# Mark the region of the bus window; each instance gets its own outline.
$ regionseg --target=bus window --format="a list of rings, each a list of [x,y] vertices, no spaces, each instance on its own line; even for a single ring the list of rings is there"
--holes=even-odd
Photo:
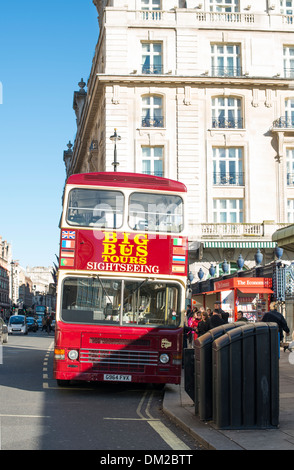
[[[129,200],[128,220],[130,228],[134,230],[144,231],[173,232],[178,233],[183,230],[183,201],[181,197],[177,195],[141,193],[131,193]]]
[[[121,228],[123,221],[123,215],[124,197],[122,193],[118,191],[106,190],[78,189],[73,189],[69,192],[67,215],[67,222],[70,225],[98,228]]]
[[[180,304],[179,285],[172,283],[158,282],[150,280],[141,281],[109,279],[101,278],[96,276],[91,278],[69,277],[64,280],[62,292],[62,312],[61,319],[65,322],[72,323],[95,324],[132,325],[145,326],[180,326]]]

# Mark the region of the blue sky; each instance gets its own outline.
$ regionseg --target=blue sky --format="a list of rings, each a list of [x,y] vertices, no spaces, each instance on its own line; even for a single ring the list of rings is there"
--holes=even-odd
[[[55,255],[59,250],[59,230],[58,225],[61,213],[61,198],[66,176],[63,158],[63,152],[69,139],[73,142],[76,131],[75,113],[72,107],[74,91],[79,89],[78,83],[82,77],[87,83],[99,33],[97,15],[97,11],[91,0],[51,0],[47,2],[36,0],[16,0],[8,2],[2,2],[0,12],[0,79],[3,89],[3,100],[0,109],[0,236],[12,244],[13,259],[18,260],[22,266],[49,266],[56,261]]]

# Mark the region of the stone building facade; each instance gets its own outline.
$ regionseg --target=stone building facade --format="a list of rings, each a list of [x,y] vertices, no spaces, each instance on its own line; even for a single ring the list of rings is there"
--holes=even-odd
[[[80,172],[113,171],[113,143],[110,138],[116,128],[121,139],[117,146],[119,171],[144,172],[178,180],[186,184],[189,196],[189,246],[190,268],[196,280],[200,266],[207,277],[210,264],[216,265],[216,274],[221,274],[221,264],[225,258],[231,271],[237,269],[236,260],[242,255],[245,267],[250,268],[255,264],[255,255],[257,248],[262,252],[264,264],[273,260],[275,243],[271,240],[275,230],[294,221],[294,0],[176,0],[103,0],[92,0],[98,11],[99,36],[88,81],[79,83],[79,90],[74,93],[73,107],[77,117],[77,131],[74,143],[64,154],[67,175]],[[284,258],[290,262],[293,256],[285,250]]]

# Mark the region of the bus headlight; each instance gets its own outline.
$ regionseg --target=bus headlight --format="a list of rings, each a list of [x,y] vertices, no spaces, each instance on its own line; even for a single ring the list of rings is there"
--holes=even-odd
[[[70,350],[68,353],[68,358],[71,360],[77,360],[78,358],[78,351],[76,350]]]
[[[165,353],[163,354],[161,354],[159,358],[160,362],[163,364],[167,364],[169,361],[169,355]]]

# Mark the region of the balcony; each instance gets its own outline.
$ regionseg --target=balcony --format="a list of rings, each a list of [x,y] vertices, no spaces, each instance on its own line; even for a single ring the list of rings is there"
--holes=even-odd
[[[242,76],[242,71],[241,67],[232,67],[228,66],[226,67],[215,66],[211,67],[211,73],[213,77],[238,77]]]
[[[241,118],[236,118],[236,119],[229,117],[225,117],[215,118],[216,117],[212,118],[212,128],[229,129],[242,129],[243,127],[243,119]]]
[[[153,65],[145,66],[147,65],[142,65],[142,74],[162,74],[163,72],[163,66],[161,65]]]
[[[244,184],[244,174],[243,172],[239,172],[233,173],[232,172],[228,173],[219,172],[214,172],[213,175],[213,185],[219,185],[232,186],[230,185],[237,186],[243,186]]]
[[[274,121],[273,124],[273,128],[280,129],[294,129],[294,116],[286,117],[287,116],[282,116]]]
[[[284,68],[284,78],[289,78],[293,79],[294,77],[294,68]]]
[[[164,126],[164,119],[162,116],[158,116],[148,117],[143,116],[141,121],[142,127],[155,128],[163,128]]]
[[[287,173],[287,186],[294,187],[294,173]]]
[[[162,171],[146,171],[148,170],[144,171],[143,169],[142,174],[143,174],[155,176],[162,177],[164,177],[164,172]]]
[[[288,223],[278,224],[273,221],[265,221],[261,223],[203,223],[199,224],[193,223],[189,223],[189,240],[195,240],[203,242],[206,241],[258,241],[271,242],[273,233],[278,229],[283,228],[289,225]]]

